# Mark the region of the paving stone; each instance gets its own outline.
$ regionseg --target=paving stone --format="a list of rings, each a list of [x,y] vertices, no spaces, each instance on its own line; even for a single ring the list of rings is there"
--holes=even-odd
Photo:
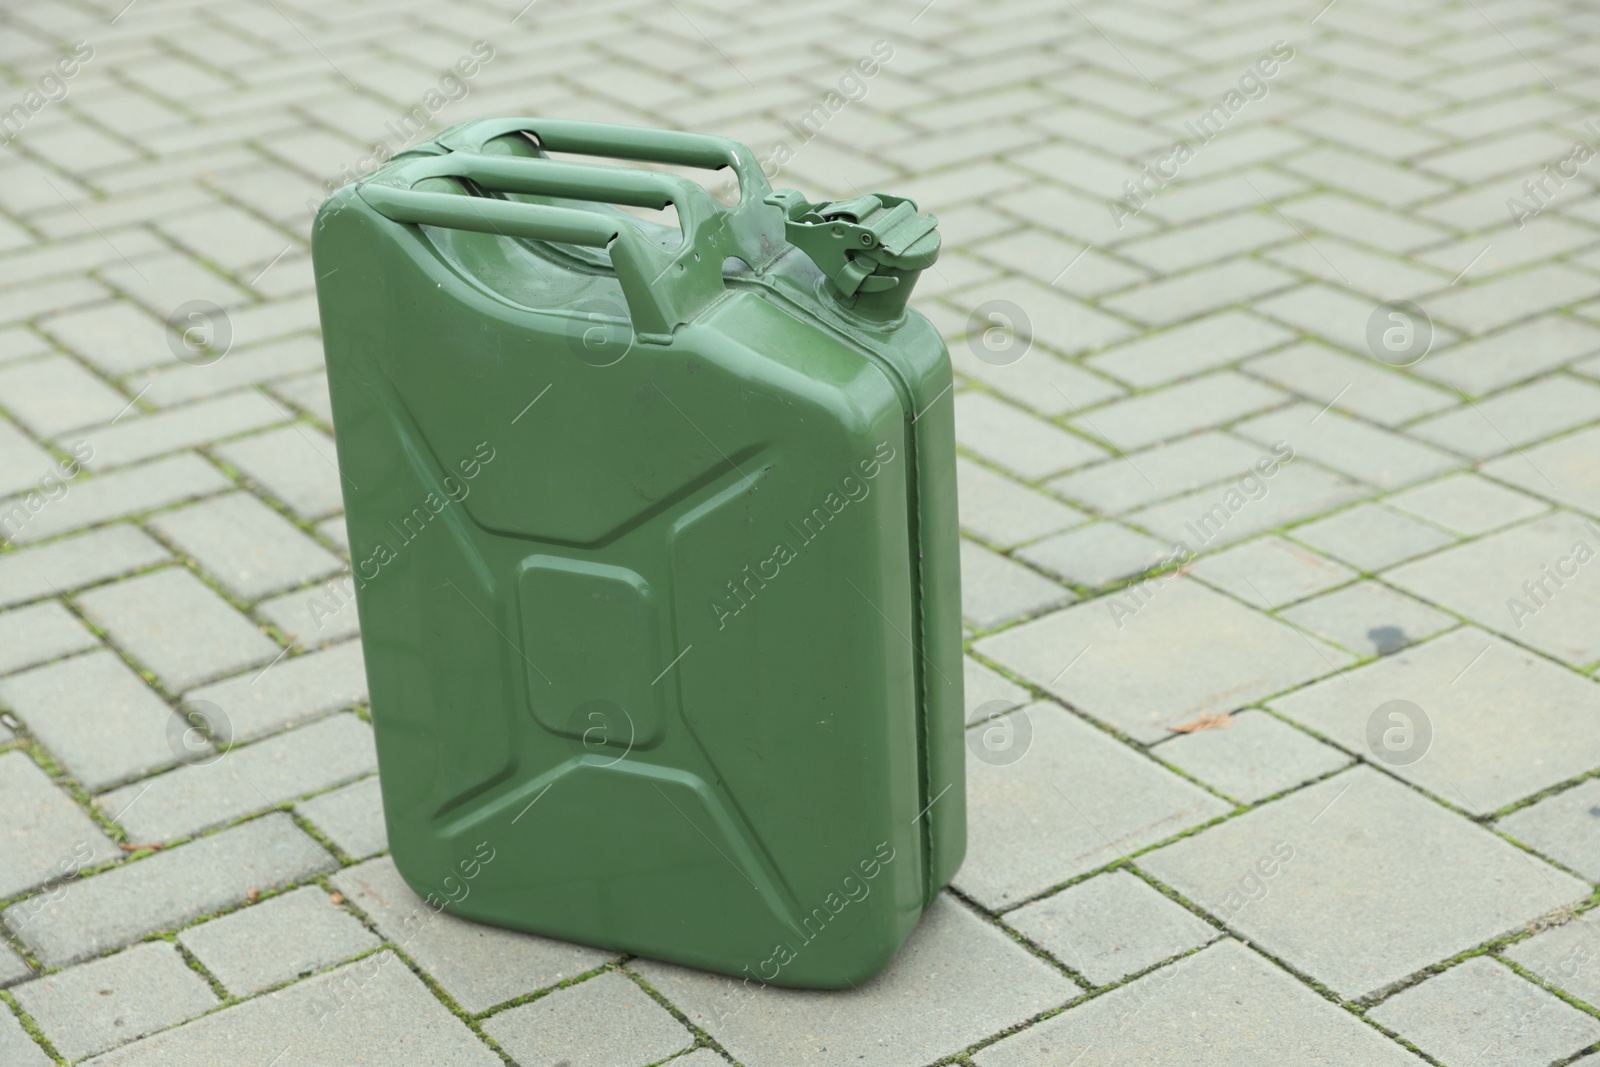
[[[380,946],[380,940],[348,912],[335,905],[319,886],[305,886],[183,931],[177,941],[192,954],[235,996],[244,997],[323,969]]]
[[[850,996],[764,986],[751,991],[735,979],[651,961],[638,962],[634,969],[739,1062],[784,1067],[915,1067],[952,1055],[981,1039],[1074,998],[1079,988],[949,896],[938,896],[887,969]]]
[[[1265,294],[1291,286],[1298,280],[1290,273],[1248,258],[1240,258],[1137,286],[1101,300],[1102,306],[1151,325],[1179,322],[1205,312],[1251,301]]]
[[[1364,359],[1311,341],[1248,361],[1242,368],[1250,374],[1295,392],[1320,406],[1352,412],[1385,426],[1393,427],[1414,418],[1447,408],[1456,403],[1455,398],[1441,389],[1420,383],[1369,358]]]
[[[101,471],[123,466],[162,454],[209,443],[214,439],[284,421],[284,415],[269,401],[257,393],[247,392],[151,414],[139,414],[132,411],[112,425],[66,434],[56,439],[57,447],[65,449],[86,445],[93,455],[85,462],[91,471]]]
[[[1117,870],[1090,879],[1006,914],[1006,923],[1096,985],[1106,985],[1155,965],[1174,956],[1202,946],[1220,936],[1217,930],[1127,871]]]
[[[1317,647],[1310,638],[1188,578],[1155,578],[1124,591],[1062,610],[978,641],[974,650],[1057,696],[1071,706],[1142,741],[1151,742],[1168,736],[1167,727],[1183,724],[1201,714],[1224,713],[1334,671],[1350,662],[1350,657],[1329,646]],[[1150,670],[1154,663],[1172,663],[1172,669]]]
[[[1292,340],[1293,334],[1276,325],[1242,312],[1229,310],[1147,336],[1097,354],[1086,361],[1088,365],[1138,387],[1150,387],[1205,372]]]
[[[1203,581],[1262,609],[1275,609],[1347,582],[1355,576],[1355,572],[1296,546],[1281,537],[1265,537],[1204,557],[1192,565],[1190,572]]]
[[[259,997],[125,1047],[96,1060],[95,1067],[206,1067],[235,1062],[241,1049],[259,1050],[261,1057],[280,1056],[273,1067],[308,1067],[347,1060],[357,1048],[366,1063],[391,1067],[426,1063],[431,1067],[499,1067],[502,1061],[439,1002],[393,953],[383,952],[266,996]]]
[[[631,980],[619,972],[608,972],[572,986],[559,989],[535,1001],[492,1016],[484,1024],[485,1032],[520,1063],[565,1063],[573,1067],[646,1067],[694,1045],[695,1036]],[[602,1032],[596,1033],[594,1020],[607,1020]]]
[[[172,357],[166,342],[166,332],[162,322],[134,305],[121,300],[73,311],[46,319],[41,328],[103,373],[113,376],[119,376],[169,361]]]
[[[980,733],[969,734],[968,785],[969,842],[966,860],[953,883],[963,892],[989,909],[1011,906],[1060,883],[1110,863],[1120,857],[1226,813],[1230,806],[1051,703],[1034,703],[974,731],[1006,729],[1009,746],[1022,746],[1018,758],[1008,748],[999,763],[986,750]]]
[[[1523,520],[1548,510],[1548,504],[1472,473],[1459,473],[1405,491],[1387,498],[1385,504],[1466,536],[1477,536]]]
[[[27,901],[11,905],[2,913],[5,924],[49,967],[62,967],[137,940],[150,933],[179,926],[205,914],[245,901],[248,891],[280,887],[337,867],[331,856],[281,813],[274,813],[70,884],[69,891],[37,908]]]
[[[189,968],[173,944],[158,941],[135,946],[113,956],[80,965],[16,987],[12,993],[58,1051],[72,1061],[88,1057],[197,1016],[220,1003],[205,979]]]
[[[1151,748],[1152,753],[1243,804],[1252,804],[1348,765],[1352,758],[1263,712],[1248,709],[1231,715],[1229,727],[1177,735]]]
[[[1476,956],[1391,998],[1370,1011],[1371,1018],[1445,1063],[1547,1063],[1564,1059],[1600,1040],[1600,1021],[1519,976],[1498,961]]]
[[[988,711],[980,712],[985,706],[1001,703],[1019,707],[1032,701],[1032,697],[1026,689],[969,656],[964,658],[964,688],[968,724],[983,721],[988,715]]]
[[[1208,431],[1106,461],[1048,482],[1049,489],[1106,513],[1117,514],[1148,503],[1228,479],[1236,480],[1246,475],[1263,456],[1260,447],[1223,432]],[[1269,453],[1267,462],[1275,462]]]
[[[121,394],[69,357],[52,354],[44,358],[7,365],[0,369],[0,394],[6,398],[6,409],[38,437],[52,437],[63,432],[114,419],[130,402],[130,398]]]
[[[1600,419],[1600,388],[1568,376],[1546,377],[1471,404],[1438,414],[1408,427],[1408,432],[1456,452],[1482,460]]]
[[[185,698],[208,701],[226,710],[236,744],[271,734],[286,726],[364,703],[367,699],[366,675],[359,640],[296,656],[287,656],[262,670],[252,669],[240,675],[190,691]]]
[[[0,1059],[10,1067],[54,1067],[55,1061],[50,1058],[25,1030],[17,1017],[8,1010],[0,1013]]]
[[[1072,592],[1023,566],[963,538],[960,548],[961,569],[965,578],[962,584],[963,617],[978,630],[990,629],[1017,618],[1038,613],[1070,603],[1075,599]]]
[[[1087,521],[1090,516],[1079,510],[1009,479],[964,457],[958,457],[956,465],[962,529],[992,544],[1007,548]]]
[[[1474,814],[1486,814],[1600,765],[1600,739],[1591,726],[1600,709],[1600,685],[1475,628],[1465,627],[1273,701],[1271,707],[1353,751],[1390,764],[1389,771]],[[1367,742],[1375,716],[1386,730],[1391,720],[1380,706],[1400,698],[1420,707],[1432,737],[1419,721],[1411,743],[1428,745],[1423,756],[1403,765],[1390,761],[1414,755],[1410,750],[1384,751],[1383,742]]]
[[[345,570],[320,586],[293,591],[256,604],[255,613],[283,633],[289,636],[298,648],[315,648],[359,636],[359,619],[353,596],[353,584]]]
[[[1444,531],[1396,512],[1378,504],[1364,503],[1292,530],[1294,538],[1367,571],[1376,572],[1395,564],[1452,543],[1454,539]]]
[[[1547,315],[1497,334],[1438,349],[1411,368],[1414,373],[1456,388],[1471,395],[1481,395],[1549,371],[1600,349],[1600,328],[1569,316]]]
[[[73,480],[67,493],[32,513],[23,524],[11,520],[20,498],[0,501],[0,509],[14,542],[25,543],[206,495],[231,486],[218,470],[201,457],[185,453],[88,479]]]
[[[1400,434],[1384,430],[1333,411],[1322,411],[1314,404],[1297,404],[1239,424],[1234,432],[1267,445],[1286,440],[1299,455],[1383,489],[1396,489],[1461,465],[1460,459],[1432,446],[1415,442]]]
[[[513,998],[548,988],[601,966],[613,955],[603,951],[471,922],[435,910],[408,886],[387,856],[342,871],[331,880],[349,901],[368,915],[382,936],[404,951],[469,1013],[478,1013]]]
[[[1504,274],[1489,280],[1463,284],[1429,299],[1428,312],[1435,319],[1477,334],[1485,333],[1523,319],[1591,298],[1593,294],[1593,277],[1562,265],[1542,265],[1530,269]]]
[[[0,755],[0,810],[6,811],[6,832],[0,839],[0,897],[12,897],[54,880],[63,880],[82,870],[120,858],[122,853],[89,817],[24,752],[12,751]]]
[[[1564,503],[1593,515],[1600,515],[1600,466],[1593,463],[1596,448],[1600,448],[1600,427],[1579,431],[1484,464],[1481,471],[1491,477],[1533,494]]]
[[[214,451],[217,456],[240,471],[303,518],[318,519],[342,509],[344,503],[334,441],[321,431],[302,424],[268,431],[219,445]]]
[[[1357,767],[1138,858],[1138,866],[1221,919],[1254,946],[1350,999],[1370,996],[1430,965],[1509,932],[1533,918],[1587,896],[1590,888],[1373,769]]]
[[[129,377],[124,386],[133,392],[144,390],[144,400],[158,407],[183,403],[323,368],[323,354],[320,342],[316,337],[302,336],[281,339],[264,344],[236,344],[222,360],[205,366],[169,365]],[[243,309],[234,309],[233,318],[241,319]],[[244,324],[236,321],[241,330]]]
[[[378,777],[374,776],[295,804],[295,813],[308,820],[341,850],[353,859],[364,859],[388,849],[385,823]]]
[[[1124,520],[1196,551],[1217,547],[1330,510],[1337,506],[1372,493],[1370,488],[1306,462],[1285,463],[1271,479],[1252,478],[1248,473],[1235,480],[1185,494],[1129,513]]]
[[[1043,350],[1029,349],[1023,357],[1013,362],[998,365],[979,358],[972,348],[974,343],[982,345],[968,338],[950,345],[953,369],[962,377],[977,382],[1012,401],[1049,417],[1057,417],[1126,394],[1123,387]],[[965,335],[971,323],[964,318],[960,330]]]
[[[1457,625],[1454,618],[1421,602],[1373,581],[1363,581],[1303,602],[1283,611],[1281,616],[1294,625],[1325,638],[1361,656],[1386,655]]]
[[[58,661],[0,680],[0,698],[29,728],[32,733],[86,790],[94,792],[137,778],[174,763],[177,756],[168,740],[175,714],[116,654],[106,650]]]
[[[98,641],[82,623],[57,601],[50,601],[0,613],[0,675],[98,646]]]
[[[33,973],[27,964],[16,952],[6,945],[0,945],[0,988],[5,988],[25,979],[33,977]],[[4,1036],[0,1034],[0,1051],[6,1051]]]
[[[985,459],[1026,479],[1033,480],[1099,459],[1105,454],[1101,448],[983,393],[963,392],[956,397],[957,440],[959,444]]]
[[[977,1067],[1058,1067],[1095,1051],[1084,1063],[1182,1063],[1190,1067],[1318,1067],[1331,1063],[1358,1063],[1366,1067],[1415,1067],[1421,1061],[1374,1029],[1299,983],[1278,967],[1229,938],[1196,954],[1006,1038],[974,1055]]]
[[[1559,925],[1538,932],[1533,937],[1507,947],[1501,953],[1504,957],[1592,1006],[1600,1005],[1600,919],[1591,911]]]
[[[1539,801],[1499,820],[1498,828],[1592,881],[1600,881],[1600,780],[1589,779],[1572,788]]]
[[[341,560],[249,493],[233,493],[157,515],[150,523],[152,528],[196,561],[238,599],[252,601],[271,593],[330,575],[343,567]]]
[[[1465,616],[1486,627],[1579,667],[1600,659],[1600,569],[1589,566],[1600,549],[1600,524],[1559,510],[1543,518],[1495,533],[1388,571],[1384,578],[1399,588]]]
[[[1047,284],[1014,277],[992,282],[961,292],[958,303],[968,308],[975,308],[991,300],[1006,300],[1021,308],[1031,322],[1034,341],[1054,349],[1064,356],[1072,356],[1083,350],[1100,347],[1131,335],[1135,331],[1127,322],[1090,306]]]
[[[1067,581],[1080,586],[1096,587],[1124,578],[1140,574],[1173,556],[1172,546],[1113,522],[1098,522],[1044,540],[1017,550],[1018,557],[1060,576]]]
[[[73,467],[58,459],[34,442],[21,430],[4,418],[0,418],[0,495],[29,492],[60,494],[55,484],[60,481],[64,470],[71,471]]]
[[[272,391],[286,400],[317,418],[325,424],[331,426],[333,419],[326,372],[312,374],[277,380],[271,386]]]
[[[8,606],[74,588],[150,566],[168,558],[167,550],[143,532],[131,526],[117,525],[95,530],[73,537],[0,555],[0,606]]]
[[[209,757],[159,776],[109,792],[95,801],[105,815],[125,827],[132,842],[164,842],[181,838],[300,796],[335,786],[377,769],[371,726],[351,714],[331,717],[252,744],[235,747],[218,757]]]
[[[1192,431],[1228,422],[1279,403],[1285,396],[1275,388],[1230,371],[1221,371],[1099,407],[1069,420],[1070,425],[1106,440],[1124,452],[1181,436]]]
[[[177,692],[248,666],[270,663],[279,653],[279,647],[187,570],[174,566],[82,593],[76,600],[86,616],[109,635],[112,641],[151,669],[169,690]]]

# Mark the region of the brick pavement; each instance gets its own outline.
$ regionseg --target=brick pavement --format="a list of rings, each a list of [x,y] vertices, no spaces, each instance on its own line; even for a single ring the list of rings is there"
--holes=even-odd
[[[0,11],[0,521],[0,909],[0,1063],[33,1064],[682,1064],[1034,1067],[1075,1064],[1600,1064],[1600,935],[1590,917],[1600,866],[1600,238],[1600,11],[1572,0],[915,1],[880,4],[521,0],[395,4],[53,0]],[[917,300],[951,342],[956,368],[972,737],[971,848],[964,868],[884,976],[853,994],[766,991],[735,1013],[725,979],[442,918],[416,932],[403,922],[414,903],[387,859],[344,538],[306,235],[325,186],[429,128],[497,112],[696,128],[741,137],[814,197],[877,188],[913,196],[940,216],[946,251]],[[467,79],[445,76],[481,40],[494,48]],[[873,76],[850,73],[877,46]]]

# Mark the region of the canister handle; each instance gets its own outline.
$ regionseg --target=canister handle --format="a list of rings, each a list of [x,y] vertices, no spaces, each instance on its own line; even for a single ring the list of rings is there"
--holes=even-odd
[[[636,335],[645,343],[670,344],[672,332],[722,294],[721,262],[735,243],[727,224],[728,216],[700,186],[684,178],[656,172],[553,160],[452,152],[446,155],[415,157],[385,168],[356,186],[357,195],[381,214],[394,221],[607,248],[624,293]],[[661,247],[627,216],[413,188],[419,182],[440,178],[463,179],[489,191],[543,195],[661,209],[671,203],[677,210],[683,238],[676,250]]]

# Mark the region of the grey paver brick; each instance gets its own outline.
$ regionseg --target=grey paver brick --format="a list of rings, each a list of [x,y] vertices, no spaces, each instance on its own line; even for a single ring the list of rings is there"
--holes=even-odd
[[[291,508],[296,514],[309,519],[321,518],[341,509],[343,500],[334,442],[323,431],[299,424],[267,431],[218,446],[215,453]]]
[[[1451,544],[1455,540],[1446,532],[1377,504],[1363,503],[1310,523],[1295,528],[1291,533],[1294,538],[1367,571],[1380,571],[1397,563]]]
[[[1371,768],[1358,767],[1138,858],[1138,866],[1221,919],[1251,943],[1349,999],[1373,994],[1429,965],[1512,930],[1524,922],[1587,895],[1589,888]],[[1307,913],[1319,916],[1317,923],[1302,922]]]
[[[1419,1061],[1400,1046],[1300,984],[1262,957],[1230,938],[1123,987],[1013,1035],[975,1054],[978,1067],[1054,1067],[1093,1051],[1098,1059],[1082,1062],[1135,1063],[1141,1060],[1205,1067],[1318,1067],[1329,1062],[1360,1063],[1367,1067],[1414,1067]]]
[[[1203,581],[1257,607],[1275,609],[1348,582],[1356,574],[1342,565],[1309,552],[1280,537],[1269,536],[1238,545],[1204,557],[1192,565],[1190,572]]]
[[[1501,454],[1600,418],[1600,387],[1563,375],[1542,378],[1481,401],[1435,415],[1408,428],[1409,432],[1453,451],[1479,459]]]
[[[49,601],[0,613],[0,675],[97,646],[98,642],[82,623],[58,602]]]
[[[234,996],[248,996],[270,987],[322,969],[380,946],[380,940],[348,912],[333,904],[324,890],[316,886],[305,886],[183,931],[177,938]]]
[[[1459,473],[1398,493],[1386,499],[1388,505],[1467,536],[1477,536],[1526,519],[1549,509],[1546,503],[1472,473]]]
[[[108,375],[119,376],[172,360],[172,355],[166,342],[166,331],[161,321],[129,302],[116,301],[80,309],[47,319],[41,325],[43,329],[90,364]]]
[[[1033,335],[1037,342],[1068,356],[1128,337],[1134,332],[1132,327],[1122,320],[1090,306],[1046,284],[1019,278],[1007,278],[962,291],[952,302],[969,310],[991,300],[1007,300],[1021,307],[1032,323]]]
[[[1594,290],[1592,276],[1562,265],[1543,265],[1472,284],[1464,284],[1428,300],[1427,309],[1434,318],[1476,333],[1484,333],[1553,309],[1591,298]]]
[[[7,945],[0,945],[0,988],[11,986],[24,979],[32,977],[33,973],[23,958]],[[0,1051],[6,1051],[4,1036],[0,1034]]]
[[[1355,752],[1389,762],[1368,740],[1374,717],[1390,725],[1380,706],[1396,698],[1419,705],[1431,729],[1431,745],[1421,759],[1389,767],[1391,772],[1474,814],[1485,814],[1600,765],[1600,737],[1591,726],[1600,709],[1600,685],[1475,628],[1466,627],[1274,700],[1271,707]],[[1428,744],[1425,728],[1419,722],[1411,743]]]
[[[12,905],[3,912],[4,923],[48,966],[61,967],[136,940],[149,933],[179,926],[203,914],[243,902],[249,890],[282,886],[336,867],[333,858],[280,812],[272,814],[73,883],[69,891],[35,909],[26,901]]]
[[[371,727],[352,714],[336,715],[227,752],[105,794],[95,802],[106,816],[126,828],[130,841],[162,842],[181,838],[299,796],[338,785],[377,769]]]
[[[62,478],[64,461],[59,460],[33,441],[8,420],[0,417],[0,494],[35,492],[59,494],[55,486]],[[73,467],[67,466],[65,470],[70,471]]]
[[[353,583],[348,577],[349,571],[344,571],[321,586],[293,591],[260,603],[255,608],[256,614],[292,639],[298,647],[316,648],[359,635],[359,617],[353,598]]]
[[[1364,581],[1334,591],[1293,606],[1281,612],[1284,618],[1302,629],[1333,641],[1342,647],[1362,655],[1386,655],[1456,625],[1455,618],[1377,582]]]
[[[1497,334],[1438,349],[1412,368],[1413,372],[1475,395],[1480,395],[1551,370],[1600,349],[1600,328],[1570,316],[1548,315]]]
[[[1502,953],[1506,958],[1592,1006],[1600,1006],[1600,921],[1590,912],[1562,924],[1536,933],[1533,937],[1507,947]]]
[[[53,1067],[54,1062],[32,1038],[23,1027],[21,1021],[10,1011],[0,1012],[0,1056],[9,1067]]]
[[[1480,955],[1393,996],[1370,1012],[1370,1017],[1443,1062],[1546,1063],[1567,1058],[1600,1039],[1600,1021],[1522,978],[1500,963]]]
[[[1111,596],[1080,604],[980,640],[975,650],[1057,696],[1079,710],[1147,742],[1167,736],[1167,729],[1205,713],[1224,713],[1341,668],[1351,659],[1330,646],[1316,647],[1300,633],[1188,578],[1156,578]],[[1152,663],[1174,663],[1175,670],[1149,670]],[[1175,664],[1172,658],[1174,649],[1182,650]]]
[[[1053,536],[1018,550],[1016,555],[1077,585],[1093,587],[1140,574],[1170,557],[1173,553],[1170,545],[1116,523],[1103,521]]]
[[[118,525],[98,529],[73,537],[0,555],[0,605],[16,604],[146,567],[168,558],[169,552],[152,538],[132,526]]]
[[[121,394],[69,357],[53,355],[41,359],[9,364],[0,369],[0,394],[6,398],[6,407],[18,420],[38,436],[50,437],[63,432],[114,419],[129,403],[130,398]]]
[[[365,859],[388,848],[387,837],[378,778],[374,776],[295,804],[295,812],[309,821],[347,855],[355,859]]]
[[[1321,411],[1317,405],[1301,403],[1243,422],[1234,428],[1238,434],[1265,444],[1287,441],[1299,455],[1383,489],[1396,489],[1463,464],[1460,459],[1439,449],[1332,411]]]
[[[1359,357],[1313,342],[1307,342],[1251,360],[1244,365],[1243,370],[1301,395],[1321,407],[1331,405],[1338,409],[1352,412],[1391,428],[1408,420],[1452,406],[1456,399],[1442,390],[1418,382],[1371,359]]]
[[[229,436],[286,420],[284,414],[258,392],[247,391],[151,414],[138,414],[132,411],[112,425],[69,433],[57,438],[57,445],[65,449],[84,442],[93,452],[86,464],[91,470],[100,471],[123,466],[166,453],[210,443],[214,439]]]
[[[1089,518],[1084,512],[1015,482],[965,457],[958,457],[956,467],[962,528],[990,543],[1004,548],[1080,524]]]
[[[228,486],[227,480],[213,466],[197,455],[185,453],[89,479],[73,480],[65,493],[35,512],[19,527],[11,523],[12,540],[23,543],[207,494]],[[0,501],[0,514],[10,514],[18,500]]]
[[[964,392],[955,399],[958,442],[981,457],[1026,479],[1037,479],[1099,459],[1105,454],[1102,448],[983,393]]]
[[[173,945],[160,941],[135,946],[113,956],[85,963],[14,988],[13,994],[60,1053],[72,1060],[88,1057],[197,1016],[219,1003],[205,979],[189,968]]]
[[[1096,985],[1105,985],[1206,944],[1220,935],[1218,931],[1126,870],[1116,870],[1088,880],[1006,914],[1006,923]]]
[[[1099,436],[1125,451],[1153,444],[1225,422],[1274,406],[1285,398],[1283,393],[1273,387],[1230,371],[1221,371],[1099,407],[1069,420],[1077,429]]]
[[[550,987],[598,967],[613,956],[603,951],[471,922],[437,911],[408,886],[387,856],[341,871],[331,881],[353,904],[368,914],[382,935],[403,950],[469,1012],[478,1013],[512,998]]]
[[[67,879],[81,870],[121,858],[122,852],[76,804],[71,796],[53,784],[47,775],[24,752],[12,751],[0,755],[0,809],[6,812],[6,832],[0,839],[0,897],[12,897],[46,883]]]
[[[988,714],[979,715],[978,710],[988,704],[993,711],[996,704],[1019,706],[1030,702],[1032,698],[1026,689],[969,656],[964,658],[964,697],[969,723],[983,720]]]
[[[1079,988],[947,895],[938,897],[887,970],[849,997],[767,986],[748,991],[738,980],[655,962],[642,962],[635,968],[695,1025],[703,1028],[738,1061],[784,1067],[915,1067],[952,1054],[979,1040],[1072,998]]]
[[[0,680],[0,698],[88,791],[102,790],[172,764],[178,757],[168,739],[176,714],[123,661],[110,651],[98,651],[52,663]]]
[[[1531,493],[1564,503],[1594,515],[1600,515],[1600,466],[1592,462],[1596,447],[1600,447],[1600,426],[1576,432],[1487,463],[1481,469],[1485,474]]]
[[[367,701],[366,675],[359,640],[293,657],[286,657],[261,670],[253,670],[191,691],[187,697],[212,702],[226,710],[236,743],[260,737],[292,724]]]
[[[327,424],[332,425],[332,413],[326,373],[320,372],[276,381],[272,384],[272,391]]]
[[[1351,763],[1350,757],[1267,714],[1250,709],[1232,714],[1228,728],[1202,730],[1176,736],[1152,748],[1152,753],[1242,803],[1251,804],[1315,778],[1325,775]]]
[[[1222,432],[1206,431],[1138,452],[1106,461],[1051,481],[1048,485],[1054,491],[1111,515],[1210,484],[1244,476],[1262,457],[1262,450],[1255,444]]]
[[[295,985],[276,994],[254,999],[128,1046],[95,1061],[95,1067],[209,1067],[234,1061],[240,1049],[259,1050],[264,1057],[281,1056],[275,1067],[306,1067],[343,1059],[355,1048],[371,1063],[389,1067],[425,1063],[433,1067],[497,1067],[502,1061],[428,991],[393,953],[384,952]]]
[[[1579,667],[1600,659],[1600,573],[1590,574],[1593,557],[1600,552],[1600,524],[1559,510],[1543,518],[1508,528],[1386,572],[1386,580],[1406,591],[1457,612],[1486,627]]]
[[[617,972],[608,972],[493,1016],[485,1022],[485,1032],[521,1063],[565,1063],[573,1067],[645,1067],[692,1046],[696,1037],[630,979]],[[594,1019],[606,1019],[602,1033],[595,1032]]]
[[[166,568],[83,593],[76,599],[87,617],[110,635],[110,639],[150,668],[169,690],[179,691],[248,666],[271,662],[280,648],[185,568]]]
[[[960,548],[962,573],[967,576],[962,589],[963,615],[977,630],[989,629],[1016,618],[1037,613],[1073,602],[1074,596],[1071,591],[1015,562],[963,538]]]
[[[969,733],[968,796],[969,843],[967,857],[953,884],[987,908],[1011,906],[1060,883],[1227,812],[1230,806],[1047,701],[1030,705]],[[985,754],[980,731],[1002,729],[1007,747],[1002,763]]]
[[[1099,353],[1087,360],[1088,365],[1138,387],[1147,387],[1202,373],[1292,340],[1293,334],[1274,324],[1239,311],[1229,310],[1151,335]]]
[[[129,377],[124,385],[133,394],[145,389],[143,400],[161,407],[192,401],[279,378],[319,369],[323,363],[321,343],[314,337],[293,337],[262,344],[246,345],[236,344],[223,359],[203,367],[175,363]]]
[[[1589,779],[1572,788],[1539,801],[1499,820],[1497,826],[1503,831],[1592,881],[1600,881],[1600,780]]]
[[[332,574],[343,566],[340,560],[276,512],[248,493],[232,493],[160,514],[149,522],[152,528],[192,557],[233,595],[248,601]]]
[[[1133,287],[1102,300],[1103,306],[1152,325],[1178,322],[1201,313],[1248,301],[1294,284],[1295,276],[1283,270],[1249,259],[1241,258]]]
[[[1306,226],[1346,237],[1354,241],[1398,253],[1409,252],[1437,241],[1447,235],[1446,230],[1427,221],[1389,210],[1371,207],[1337,193],[1319,193],[1283,203],[1280,208],[1285,215]]]

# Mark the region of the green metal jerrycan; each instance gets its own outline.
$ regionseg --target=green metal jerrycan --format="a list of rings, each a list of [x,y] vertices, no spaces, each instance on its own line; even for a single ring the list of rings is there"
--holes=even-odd
[[[790,987],[846,987],[880,971],[960,864],[965,848],[963,692],[951,363],[937,331],[905,301],[940,246],[934,218],[888,194],[813,205],[792,191],[773,192],[749,148],[724,138],[567,121],[486,118],[454,127],[332,195],[320,211],[312,245],[389,841],[398,871],[436,907],[470,919]],[[547,152],[734,171],[740,200],[727,208],[695,182],[659,169],[549,158]],[[677,226],[651,223],[613,205],[675,211]]]

